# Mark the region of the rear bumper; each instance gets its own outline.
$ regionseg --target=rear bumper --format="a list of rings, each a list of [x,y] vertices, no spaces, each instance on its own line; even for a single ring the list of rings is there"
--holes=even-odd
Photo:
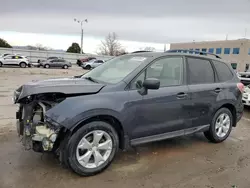
[[[236,106],[236,121],[234,126],[237,126],[235,125],[239,122],[243,115],[244,109],[244,104],[243,100],[239,99],[239,102]]]

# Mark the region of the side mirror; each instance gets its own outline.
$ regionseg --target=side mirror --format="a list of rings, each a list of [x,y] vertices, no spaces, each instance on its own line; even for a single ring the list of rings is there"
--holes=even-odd
[[[160,80],[155,78],[147,78],[143,83],[143,87],[147,89],[150,89],[155,90],[159,89],[160,85]]]

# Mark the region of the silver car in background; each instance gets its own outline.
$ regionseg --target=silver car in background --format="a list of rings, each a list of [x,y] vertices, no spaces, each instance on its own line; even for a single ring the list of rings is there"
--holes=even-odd
[[[7,56],[0,57],[0,67],[7,65],[8,66],[18,66],[22,68],[31,67],[31,65],[28,58],[24,56],[18,55],[5,55]]]
[[[102,65],[104,62],[104,60],[98,60],[95,59],[91,60],[87,62],[83,62],[82,64],[82,68],[85,69],[91,70],[89,69],[96,68],[98,66]]]
[[[57,68],[55,67],[59,68],[68,69],[69,67],[73,67],[72,66],[71,62],[69,62],[63,59],[50,59],[52,60],[48,60],[40,62],[40,67],[47,68]]]

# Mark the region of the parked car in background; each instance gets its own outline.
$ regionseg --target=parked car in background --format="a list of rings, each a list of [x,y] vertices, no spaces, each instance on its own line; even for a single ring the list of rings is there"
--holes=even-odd
[[[246,106],[250,106],[250,85],[246,86],[244,88],[242,100],[244,105]]]
[[[52,57],[48,57],[48,58],[44,60],[38,59],[37,63],[41,63],[40,62],[49,60],[54,59],[64,59],[62,57],[50,56]]]
[[[76,65],[77,64],[79,66],[83,66],[81,65],[85,62],[91,61],[89,60],[97,59],[94,57],[85,57],[87,58],[77,59]]]
[[[8,55],[17,55],[15,54],[6,53],[1,55],[0,56],[0,57],[4,57]]]
[[[71,62],[69,62],[63,59],[51,59],[44,61],[40,62],[40,67],[47,68],[53,67],[53,68],[57,67],[65,69],[68,69],[69,67],[73,67],[72,66]]]
[[[231,67],[221,59],[205,56],[180,53],[167,53],[147,52],[130,54],[119,56],[86,73],[81,77],[37,81],[18,87],[13,96],[14,102],[20,104],[16,115],[18,132],[25,139],[22,144],[30,146],[37,152],[54,152],[59,155],[62,164],[70,168],[79,175],[88,176],[99,173],[110,165],[119,149],[127,149],[131,146],[192,134],[198,132],[203,132],[206,138],[214,143],[220,143],[227,139],[231,132],[243,115],[242,93],[244,87]]]
[[[93,59],[87,62],[85,62],[82,64],[82,68],[85,69],[89,70],[93,68],[95,68],[103,64],[104,62],[104,60],[99,60]]]
[[[7,55],[3,57],[0,57],[0,67],[7,65],[8,66],[18,66],[22,68],[31,67],[31,65],[28,58],[24,56],[16,55]]]
[[[246,86],[250,85],[250,72],[237,72],[237,75],[241,82],[242,83]]]
[[[54,59],[64,59],[62,57],[50,56],[52,57],[48,57],[48,58],[44,60],[38,59],[38,61],[33,63],[31,64],[36,67],[40,67],[41,66],[41,62],[42,62]]]

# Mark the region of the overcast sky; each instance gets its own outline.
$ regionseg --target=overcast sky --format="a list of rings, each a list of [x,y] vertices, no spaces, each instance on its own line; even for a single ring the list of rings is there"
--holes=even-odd
[[[227,34],[229,39],[245,38],[245,30],[247,30],[247,37],[250,38],[250,0],[209,0],[205,1],[199,0],[175,0],[171,1],[163,0],[127,0],[123,1],[115,0],[19,0],[0,0],[1,4],[0,9],[0,37],[6,37],[11,40],[11,43],[22,44],[26,41],[36,43],[42,43],[51,47],[58,48],[66,48],[73,39],[80,43],[80,26],[72,20],[75,18],[82,19],[87,18],[89,22],[84,25],[84,34],[85,46],[89,45],[93,47],[110,32],[116,32],[124,44],[128,48],[151,45],[160,48],[164,43],[209,40],[221,40],[225,39]],[[55,41],[51,41],[54,37]]]

